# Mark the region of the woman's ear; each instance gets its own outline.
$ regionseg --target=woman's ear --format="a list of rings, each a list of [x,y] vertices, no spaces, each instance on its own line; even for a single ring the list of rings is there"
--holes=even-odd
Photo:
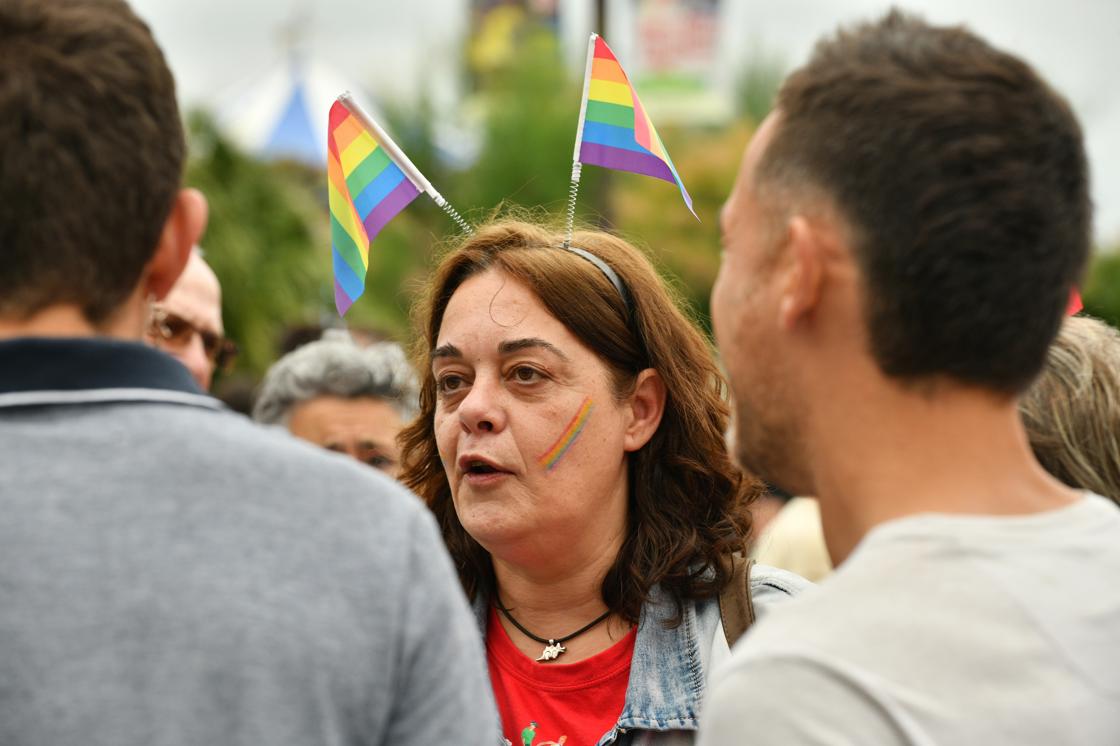
[[[639,372],[633,392],[627,401],[630,418],[624,437],[624,449],[628,452],[637,451],[647,443],[659,426],[663,415],[667,393],[663,379],[657,371],[651,368]]]

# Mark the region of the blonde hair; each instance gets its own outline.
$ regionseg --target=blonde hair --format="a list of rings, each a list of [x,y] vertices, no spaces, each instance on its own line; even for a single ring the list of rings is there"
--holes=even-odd
[[[1081,316],[1067,319],[1049,351],[1044,371],[1022,399],[1019,409],[1034,453],[1044,468],[1067,485],[1092,491],[1120,502],[1120,333],[1103,322],[1089,317]]]

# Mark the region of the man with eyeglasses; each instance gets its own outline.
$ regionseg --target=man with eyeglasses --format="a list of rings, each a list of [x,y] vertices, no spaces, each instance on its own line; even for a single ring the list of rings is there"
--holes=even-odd
[[[204,392],[209,390],[215,370],[228,371],[237,355],[237,345],[224,337],[221,309],[221,287],[217,277],[196,247],[192,251],[184,272],[164,300],[153,306],[151,320],[147,332],[148,341],[183,364]]]

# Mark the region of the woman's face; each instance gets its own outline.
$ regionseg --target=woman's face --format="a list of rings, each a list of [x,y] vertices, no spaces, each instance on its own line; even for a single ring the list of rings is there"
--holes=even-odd
[[[636,449],[633,406],[615,400],[607,367],[546,309],[530,289],[496,269],[470,277],[454,292],[446,308],[432,358],[437,394],[435,427],[438,449],[447,475],[457,514],[464,528],[494,556],[531,561],[534,556],[578,551],[582,546],[606,548],[619,542],[625,529],[627,496],[626,451]]]

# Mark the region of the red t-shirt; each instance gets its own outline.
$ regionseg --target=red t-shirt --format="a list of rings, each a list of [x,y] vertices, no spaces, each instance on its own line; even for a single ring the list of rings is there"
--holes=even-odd
[[[594,746],[603,735],[615,725],[624,705],[636,634],[636,627],[611,647],[589,658],[569,664],[555,662],[539,663],[524,655],[514,644],[492,608],[486,637],[490,677],[501,718],[505,738],[514,746]]]

